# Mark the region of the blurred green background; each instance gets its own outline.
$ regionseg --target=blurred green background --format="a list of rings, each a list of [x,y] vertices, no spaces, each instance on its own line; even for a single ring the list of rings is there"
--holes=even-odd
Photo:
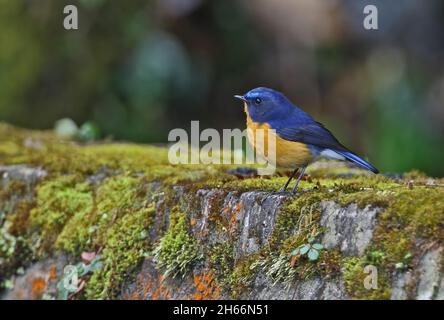
[[[245,128],[244,115],[240,104],[232,98],[234,94],[243,93],[254,87],[267,86],[283,91],[290,99],[329,127],[342,142],[358,153],[367,157],[383,171],[400,172],[416,168],[432,175],[444,175],[444,1],[405,0],[401,1],[229,0],[212,1],[196,0],[136,0],[122,1],[100,0],[67,1],[53,0],[0,0],[0,120],[24,127],[42,129],[52,128],[57,119],[68,117],[80,124],[90,120],[99,128],[103,137],[141,142],[166,142],[169,130],[178,127],[188,129],[191,120],[201,120],[200,128]],[[63,6],[74,3],[79,8],[79,31],[68,31],[63,28]],[[366,4],[375,4],[379,11],[379,31],[368,31],[363,28],[363,9]]]

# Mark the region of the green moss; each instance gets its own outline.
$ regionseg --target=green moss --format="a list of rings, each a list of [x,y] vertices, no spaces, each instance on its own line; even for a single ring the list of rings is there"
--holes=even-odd
[[[1,271],[3,265],[7,265],[9,260],[12,258],[15,253],[17,244],[17,238],[12,235],[8,232],[7,227],[3,225],[0,229],[0,269]],[[4,224],[3,223],[4,218],[4,214],[0,211],[0,225]]]
[[[233,189],[243,191],[257,190],[266,191],[279,191],[283,186],[288,178],[284,177],[275,177],[265,176],[263,177],[259,176],[259,177],[243,179],[235,180],[230,181],[224,184],[224,188],[229,189]]]
[[[37,190],[37,205],[31,212],[30,219],[31,225],[38,228],[42,242],[41,246],[43,250],[50,250],[56,241],[59,234],[63,229],[65,225],[73,216],[80,215],[86,215],[91,212],[93,205],[93,198],[91,188],[87,183],[81,182],[74,176],[63,176],[52,180],[48,181],[39,186]]]
[[[393,192],[387,191],[372,190],[370,191],[366,190],[364,191],[359,191],[351,193],[343,194],[339,195],[335,200],[336,203],[344,207],[348,206],[351,204],[357,204],[358,208],[362,209],[368,206],[374,208],[386,208],[389,204],[389,199],[393,196]]]
[[[104,248],[101,257],[102,268],[94,273],[86,286],[85,298],[94,299],[115,298],[119,291],[122,281],[131,274],[131,271],[135,269],[147,254],[151,247],[149,239],[149,228],[152,222],[154,212],[156,212],[152,204],[133,212],[129,212],[111,226],[106,233],[106,240],[103,244]]]
[[[217,278],[218,282],[222,287],[231,291],[230,275],[234,267],[235,260],[234,257],[234,244],[230,241],[228,241],[223,243],[217,244],[211,248],[210,253],[209,262],[210,260],[210,266],[214,273]]]
[[[339,249],[332,249],[326,250],[322,250],[319,258],[316,262],[316,269],[318,274],[325,278],[332,278],[340,276],[341,270],[342,259],[342,255]]]
[[[28,239],[24,237],[19,236],[15,236],[11,234],[4,228],[0,228],[0,291],[2,288],[2,283],[9,278],[14,275],[18,274],[21,267],[29,263],[31,259],[33,253]]]
[[[377,288],[366,288],[365,283],[366,277],[370,277],[370,272],[366,273],[365,271],[365,267],[372,264],[367,257],[348,257],[343,259],[342,264],[342,275],[347,292],[351,298],[358,299],[384,300],[390,298],[391,292],[390,283],[388,275],[380,266],[376,265],[377,275]]]
[[[341,194],[346,194],[369,190],[387,190],[401,186],[394,180],[381,175],[368,174],[360,170],[352,169],[345,167],[333,168],[319,170],[309,170],[309,172],[300,183],[298,189],[301,191],[310,191],[314,189],[321,189],[325,191],[334,192]],[[285,172],[278,172],[273,176],[260,176],[253,178],[233,180],[224,184],[224,187],[229,189],[248,190],[280,191],[289,178]],[[336,170],[340,170],[340,173],[348,173],[347,176],[336,175]],[[289,188],[293,187],[290,184]]]
[[[252,264],[252,268],[256,270],[261,270],[275,283],[279,282],[284,283],[288,285],[294,282],[298,273],[296,269],[292,267],[290,262],[291,256],[283,252],[277,252],[257,260]]]
[[[130,144],[109,144],[79,145],[72,143],[64,144],[52,144],[46,147],[50,149],[44,154],[37,152],[29,156],[29,162],[38,164],[51,171],[65,173],[96,174],[100,169],[113,170],[117,170],[122,172],[131,171],[144,171],[151,166],[161,164],[167,164],[166,150],[162,148],[150,147],[146,147]]]
[[[35,207],[35,200],[27,198],[23,198],[19,200],[21,201],[16,202],[12,211],[8,213],[7,220],[10,225],[8,229],[10,233],[16,236],[27,236],[29,228],[29,218],[31,210]]]
[[[244,258],[239,261],[237,261],[231,273],[227,275],[227,280],[230,285],[231,298],[235,299],[239,299],[242,293],[246,291],[252,284],[257,273],[257,261],[259,261],[260,253],[257,253]]]
[[[189,223],[185,214],[179,211],[180,210],[176,207],[171,210],[168,229],[153,252],[156,261],[159,268],[164,268],[166,276],[170,275],[174,277],[178,275],[184,276],[191,266],[201,258],[197,242],[189,233],[188,230]]]
[[[132,267],[137,266],[151,247],[148,237],[154,211],[154,207],[147,187],[143,178],[122,175],[106,178],[97,189],[92,191],[88,189],[93,198],[89,206],[73,213],[65,211],[64,225],[56,241],[56,248],[70,252],[78,256],[82,250],[97,251],[103,250],[101,256],[102,268],[93,275],[88,283],[85,296],[89,298],[110,298],[115,296],[120,284],[128,275]],[[67,185],[74,189],[79,184]]]
[[[320,250],[320,254],[317,260],[311,262],[306,256],[296,255],[294,256],[290,253],[299,246],[307,242],[300,240],[305,238],[303,236],[299,237],[294,237],[287,239],[286,244],[278,252],[268,251],[262,253],[260,258],[253,263],[253,268],[257,271],[261,270],[270,278],[273,283],[282,283],[289,286],[293,284],[297,281],[304,281],[314,277],[331,278],[337,277],[340,273],[341,261],[342,256],[338,250]]]
[[[85,210],[77,211],[66,223],[57,240],[56,244],[57,248],[69,251],[75,254],[88,247],[99,247],[104,245],[107,230],[116,221],[124,215],[137,210],[144,206],[142,197],[138,197],[139,188],[144,186],[142,180],[143,179],[122,175],[105,179],[95,192],[94,207],[89,210]]]
[[[120,175],[105,180],[99,187],[96,192],[96,214],[92,220],[93,224],[89,226],[95,235],[95,243],[100,246],[106,241],[107,229],[117,220],[126,215],[137,211],[146,205],[147,190],[143,179],[130,176]]]
[[[305,172],[314,178],[320,178],[325,179],[323,178],[345,177],[345,176],[349,177],[354,176],[352,177],[367,176],[372,176],[372,174],[362,170],[362,169],[355,167],[348,166],[346,163],[340,161],[326,160],[321,160],[312,165],[310,165]]]
[[[24,182],[16,180],[9,180],[0,187],[0,212],[4,214],[4,220],[8,225],[8,232],[15,236],[22,236],[26,234],[28,229],[30,211],[35,206],[35,202],[33,198],[33,191],[31,186]]]
[[[105,143],[81,144],[66,140],[62,140],[49,132],[44,132],[18,129],[4,124],[0,124],[0,150],[0,159],[5,164],[25,163],[30,165],[41,166],[52,173],[76,175],[92,175],[102,172],[123,173],[143,173],[148,180],[164,180],[170,184],[181,182],[193,182],[207,180],[209,176],[226,176],[224,172],[234,166],[226,165],[171,165],[168,160],[168,149],[159,147],[150,146],[127,143],[115,143],[109,142]]]
[[[280,247],[283,241],[294,236],[301,242],[306,240],[311,236],[318,234],[320,230],[319,224],[320,214],[320,210],[319,205],[321,201],[329,199],[332,195],[326,194],[319,190],[315,189],[304,193],[300,193],[297,197],[288,199],[284,205],[279,211],[270,241],[270,245],[272,249]],[[287,241],[287,243],[292,243],[292,245],[298,245],[295,241],[295,237]],[[291,247],[287,245],[283,247],[287,252]]]
[[[30,220],[30,225],[38,230],[42,241],[41,248],[47,251],[58,249],[71,252],[77,257],[82,250],[91,250],[95,251],[103,249],[101,256],[103,268],[93,275],[87,287],[86,296],[92,298],[108,298],[114,296],[119,285],[128,274],[129,270],[138,264],[151,247],[148,237],[154,209],[145,180],[141,178],[122,175],[109,178],[103,181],[97,189],[74,176],[60,176],[44,182],[37,188],[37,206],[31,211]]]
[[[30,210],[34,207],[34,202],[32,198],[32,191],[30,186],[22,181],[12,180],[5,180],[0,185],[0,290],[4,284],[9,283],[9,278],[15,274],[17,269],[28,263],[32,255],[32,239],[30,239],[28,231]]]
[[[389,223],[393,226],[398,226],[407,234],[413,235],[417,237],[431,238],[444,243],[444,234],[442,231],[444,227],[444,189],[419,186],[417,187],[401,189],[390,201],[390,205],[381,216],[382,220],[385,224]]]

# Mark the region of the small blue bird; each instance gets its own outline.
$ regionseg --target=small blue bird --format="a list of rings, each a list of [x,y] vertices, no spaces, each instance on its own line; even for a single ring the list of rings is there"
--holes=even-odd
[[[255,143],[254,135],[257,129],[263,129],[266,137],[269,129],[274,129],[276,133],[276,161],[275,165],[279,168],[294,170],[282,190],[285,191],[298,170],[302,169],[291,192],[294,193],[308,165],[322,158],[348,161],[356,164],[374,173],[378,173],[377,169],[372,165],[355,154],[340,143],[327,128],[315,120],[308,114],[293,104],[281,93],[270,88],[261,87],[253,89],[244,95],[234,95],[244,102],[244,110],[247,116],[248,139],[253,146],[260,155],[267,158],[267,154],[263,147]]]

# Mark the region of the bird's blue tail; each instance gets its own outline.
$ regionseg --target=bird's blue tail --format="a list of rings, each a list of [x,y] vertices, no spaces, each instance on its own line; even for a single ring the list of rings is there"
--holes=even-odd
[[[335,151],[343,156],[348,160],[352,162],[357,164],[362,167],[373,172],[374,173],[379,173],[378,169],[369,163],[353,153],[348,151],[341,151],[335,150]]]

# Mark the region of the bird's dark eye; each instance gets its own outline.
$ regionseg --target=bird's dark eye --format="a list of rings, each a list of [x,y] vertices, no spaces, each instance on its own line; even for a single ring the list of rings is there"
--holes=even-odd
[[[262,100],[261,98],[257,97],[258,98],[254,98],[256,99],[254,100],[256,105],[257,105],[261,104]]]

